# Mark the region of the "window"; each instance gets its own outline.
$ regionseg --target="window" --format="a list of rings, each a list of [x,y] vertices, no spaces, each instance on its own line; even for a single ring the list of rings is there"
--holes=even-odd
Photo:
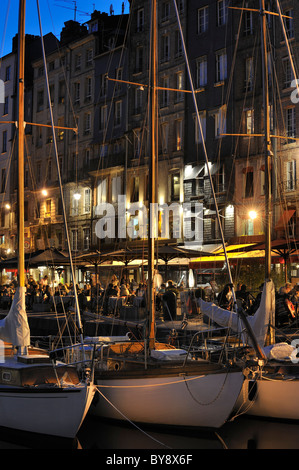
[[[249,109],[245,111],[245,123],[246,127],[245,132],[247,134],[253,134],[254,132],[254,113],[253,109]]]
[[[115,76],[116,80],[122,80],[123,69],[121,68],[117,68],[115,72]],[[121,82],[115,82],[115,91],[120,91],[122,86]]]
[[[87,77],[85,80],[85,101],[87,102],[91,101],[92,95],[92,81],[91,77]]]
[[[162,88],[164,88],[165,89],[161,90],[161,107],[165,107],[169,105],[169,78],[167,77],[163,77],[162,80]]]
[[[115,103],[115,125],[119,125],[121,124],[122,114],[122,101],[118,101],[116,102]]]
[[[138,46],[136,50],[136,58],[135,69],[135,73],[139,73],[142,72],[143,68],[143,48],[142,46]]]
[[[134,132],[134,158],[139,158],[141,149],[141,133],[140,129],[135,129]]]
[[[41,161],[37,162],[36,169],[36,179],[38,183],[41,181],[41,162],[39,162]]]
[[[181,120],[177,120],[175,121],[176,137],[176,150],[178,151],[182,150],[182,146],[183,130],[183,121]]]
[[[163,122],[161,126],[161,130],[162,148],[162,152],[163,154],[168,153],[168,148],[169,130],[169,125],[167,122]]]
[[[71,247],[73,251],[78,251],[78,230],[74,229],[76,230],[71,230]]]
[[[9,98],[7,95],[4,100],[4,106],[3,115],[8,115],[9,109]]]
[[[41,90],[37,92],[37,112],[41,111],[43,109],[44,103],[44,92],[45,91]]]
[[[58,103],[61,104],[65,102],[66,90],[66,88],[65,81],[61,81],[60,83],[59,81],[58,98]]]
[[[75,70],[77,71],[81,69],[81,54],[76,54],[75,57]]]
[[[245,72],[246,72],[245,85],[247,91],[252,91],[253,87],[254,76],[253,63],[253,58],[251,57],[246,59]]]
[[[180,33],[181,32],[177,30],[175,33],[175,56],[177,57],[181,57],[183,53],[183,46],[181,37]]]
[[[253,197],[253,170],[251,169],[247,169],[249,170],[245,172],[245,190],[244,197],[247,198]]]
[[[178,173],[174,173],[176,174],[171,175],[171,201],[179,201],[180,197],[180,174]]]
[[[162,61],[165,62],[165,61],[169,61],[170,57],[170,39],[169,35],[163,35],[162,38]]]
[[[46,199],[45,204],[45,213],[44,217],[46,218],[50,218],[51,216],[51,199],[49,198],[50,199]]]
[[[6,169],[2,169],[1,172],[1,193],[4,193],[5,192],[6,184]]]
[[[64,138],[64,128],[63,130],[64,124],[64,116],[62,116],[58,118],[58,130],[57,139],[58,141],[62,141]]]
[[[80,102],[80,82],[76,82],[75,84],[74,82],[74,100],[75,104],[79,104]]]
[[[284,15],[288,17],[286,18],[284,18],[285,27],[287,34],[288,38],[290,39],[294,38],[294,21],[293,19],[294,13],[292,9],[291,9],[284,11]]]
[[[207,56],[201,56],[196,62],[196,85],[198,89],[207,85]]]
[[[204,111],[199,113],[200,120],[201,124],[202,132],[201,134],[200,128],[198,122],[197,116],[194,117],[195,129],[195,141],[198,145],[198,143],[203,143],[202,139],[202,135],[203,133],[204,142],[206,139],[206,111]]]
[[[48,126],[47,129],[47,143],[52,143],[53,141],[53,134],[51,124],[49,121],[47,125]]]
[[[178,90],[182,90],[183,88],[183,72],[179,72],[177,73],[176,74],[176,89]],[[184,100],[184,93],[182,92],[176,92],[176,102],[179,102]]]
[[[135,114],[139,114],[142,112],[143,94],[143,90],[142,90],[139,88],[135,88],[135,93],[134,110]]]
[[[83,250],[89,250],[90,246],[90,228],[84,228],[83,231]]]
[[[2,136],[2,153],[8,152],[7,151],[7,131],[3,131]]]
[[[162,7],[162,21],[167,21],[170,17],[170,3],[168,2],[163,2]]]
[[[253,34],[253,12],[251,11],[246,11],[245,9],[244,14],[244,34],[245,36]],[[246,8],[248,8],[248,2],[246,2],[245,7]]]
[[[104,203],[107,201],[107,181],[106,179],[102,179],[99,183],[97,189],[97,204]]]
[[[101,97],[106,96],[107,92],[107,75],[105,74],[101,74],[100,79],[100,95]]]
[[[287,108],[286,113],[286,126],[287,136],[290,137],[296,137],[296,122],[295,107],[291,107],[293,108]]]
[[[226,0],[218,0],[217,5],[217,26],[221,26],[227,23],[227,11]]]
[[[75,197],[75,191],[72,195],[71,215],[72,216],[78,216],[79,214],[79,198]]]
[[[289,60],[290,59],[286,58],[281,62],[283,62],[284,74],[284,88],[290,88],[291,86],[292,80],[293,82],[294,76],[293,71]]]
[[[245,220],[244,233],[244,235],[254,235],[254,222],[251,218]]]
[[[47,168],[47,180],[50,181],[51,181],[52,173],[52,162],[51,158],[49,158]]]
[[[225,51],[218,51],[220,52],[216,52],[216,83],[218,83],[224,81],[227,77],[227,55]]]
[[[11,66],[7,66],[5,70],[5,81],[9,81],[11,76]]]
[[[218,137],[222,135],[220,134],[225,134],[226,132],[226,106],[222,106],[215,114],[215,136]]]
[[[219,170],[214,174],[212,176],[213,185],[217,193],[218,192],[223,192],[225,188],[225,170],[224,165],[222,165]]]
[[[184,10],[184,0],[177,0],[177,5],[179,13],[182,13]]]
[[[86,67],[88,67],[92,65],[93,54],[93,50],[92,49],[88,49],[86,52]]]
[[[139,178],[138,176],[134,176],[132,177],[131,188],[131,196],[130,201],[133,202],[138,202],[139,200]]]
[[[105,106],[102,106],[100,110],[100,128],[101,130],[105,130],[107,125],[108,108],[106,104]]]
[[[291,160],[286,163],[286,174],[287,184],[286,189],[289,191],[294,190],[296,187],[296,162],[295,160]]]
[[[112,178],[112,203],[116,203],[118,200],[118,196],[122,194],[122,180],[121,176],[117,176]]]
[[[52,85],[49,85],[49,89],[51,104],[52,105],[54,104],[55,88],[54,84],[50,84]],[[47,107],[49,107],[48,98],[47,100]]]
[[[197,10],[197,30],[198,34],[201,34],[207,31],[208,30],[209,14],[209,8],[210,7],[206,6]]]
[[[85,167],[89,167],[90,163],[90,150],[88,147],[85,151],[85,153],[84,164],[87,166]]]
[[[144,9],[142,8],[137,11],[137,32],[142,32],[144,28]]]
[[[85,188],[84,191],[84,213],[89,213],[91,208],[91,192],[90,188]]]
[[[86,135],[90,134],[91,130],[91,113],[85,113],[84,116],[84,134]]]

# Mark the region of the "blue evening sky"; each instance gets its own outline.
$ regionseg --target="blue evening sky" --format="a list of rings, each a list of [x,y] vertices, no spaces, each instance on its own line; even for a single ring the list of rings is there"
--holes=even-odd
[[[74,20],[75,4],[77,8],[76,20],[81,23],[89,20],[91,12],[96,10],[110,14],[110,6],[113,5],[114,15],[121,14],[122,6],[123,1],[125,6],[125,13],[129,13],[129,1],[125,0],[39,0],[41,15],[43,35],[51,32],[59,39],[65,21]],[[11,52],[12,39],[18,30],[18,14],[19,0],[0,0],[1,11],[0,18],[0,57],[1,57]],[[26,33],[36,35],[40,34],[37,9],[37,0],[26,0]]]

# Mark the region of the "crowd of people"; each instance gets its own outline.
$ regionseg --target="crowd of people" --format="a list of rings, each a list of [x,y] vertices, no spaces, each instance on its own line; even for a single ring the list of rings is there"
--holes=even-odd
[[[136,305],[145,308],[147,287],[146,282],[137,283],[134,279],[128,280],[124,277],[120,279],[114,274],[108,283],[107,287],[102,286],[100,282],[95,285],[87,283],[81,288],[76,285],[80,309],[84,310],[100,311],[105,315],[111,313],[109,306],[109,298],[114,297],[122,299],[122,305]],[[69,299],[69,305],[74,305],[74,297],[75,293],[73,284],[60,282],[53,288],[46,275],[37,282],[31,275],[26,280],[26,308],[31,311],[34,303],[48,304],[50,310],[59,306],[62,298]],[[280,327],[290,324],[299,318],[299,285],[293,285],[288,282],[275,292],[275,320],[276,326]],[[177,302],[180,289],[170,279],[167,283],[160,282],[156,287],[156,310],[162,313],[164,320],[175,320],[177,315]],[[195,291],[195,297],[201,297],[206,300],[212,300],[222,308],[229,310],[233,310],[233,285],[229,283],[225,285],[221,291],[211,282],[210,289],[204,290],[200,288]],[[249,315],[253,315],[259,307],[263,288],[263,283],[259,287],[259,293],[255,295],[248,291],[245,284],[238,284],[235,291],[237,306],[245,311]],[[0,286],[0,307],[6,309],[10,307],[17,284],[16,278],[8,284]],[[137,304],[134,299],[139,299]]]
[[[83,288],[76,285],[76,289],[78,296],[79,305],[82,310],[100,311],[106,315],[112,311],[109,308],[109,300],[111,297],[122,298],[124,305],[133,305],[135,298],[139,299],[138,306],[143,308],[146,304],[146,296],[147,286],[146,282],[137,283],[134,279],[128,280],[124,277],[120,279],[114,274],[105,287],[100,282],[95,285],[86,283]],[[54,288],[46,275],[37,282],[32,276],[27,277],[26,282],[26,307],[29,311],[33,309],[33,304],[47,304],[49,311],[56,309],[59,311],[62,297],[65,305],[74,305],[74,287],[72,283],[59,282]],[[163,283],[156,287],[157,311],[164,311],[166,307],[165,302],[169,304],[168,308],[171,312],[171,316],[176,317],[176,301],[178,290],[172,281],[168,281],[167,285]],[[18,282],[14,279],[11,283],[0,286],[0,307],[6,309],[10,307],[15,291]],[[166,311],[165,316],[169,316]]]
[[[294,286],[288,282],[275,291],[275,323],[277,327],[281,327],[289,325],[299,318],[299,285]],[[259,285],[259,293],[255,296],[247,290],[247,286],[244,284],[238,284],[235,293],[236,301],[238,308],[242,308],[248,315],[254,315],[260,304],[264,284]],[[233,284],[229,283],[215,296],[214,301],[222,308],[230,311],[234,308],[233,289]],[[200,296],[203,297],[202,293]]]

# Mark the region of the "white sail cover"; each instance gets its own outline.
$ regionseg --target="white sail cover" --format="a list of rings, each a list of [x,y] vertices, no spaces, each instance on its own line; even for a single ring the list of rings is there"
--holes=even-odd
[[[270,280],[266,282],[265,281],[259,308],[255,313],[256,314],[246,317],[256,337],[258,344],[262,347],[264,347],[266,335],[270,317],[270,313],[275,311],[275,288],[272,280]],[[202,312],[219,325],[219,326],[231,328],[234,332],[242,332],[244,328],[237,313],[223,309],[210,302],[206,302],[201,299],[198,299],[198,304]]]
[[[12,343],[16,347],[25,347],[30,345],[30,331],[26,312],[25,303],[25,295],[26,287],[17,287],[10,310],[6,317],[2,320],[0,320],[0,339],[7,342]]]

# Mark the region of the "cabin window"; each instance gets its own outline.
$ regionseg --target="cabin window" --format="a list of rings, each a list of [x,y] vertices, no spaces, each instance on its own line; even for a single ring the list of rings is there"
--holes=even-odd
[[[6,371],[7,372],[2,372],[2,381],[8,382],[11,381],[11,373]]]

